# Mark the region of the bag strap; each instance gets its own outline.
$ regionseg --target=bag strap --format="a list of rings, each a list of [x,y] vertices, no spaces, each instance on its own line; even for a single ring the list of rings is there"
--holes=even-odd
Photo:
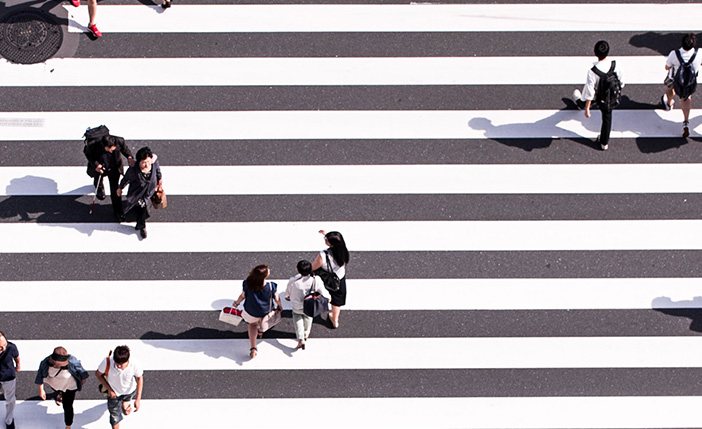
[[[687,62],[684,61],[681,54],[680,49],[679,49],[675,51],[678,59],[682,67],[683,66],[687,66],[691,65],[695,58],[696,58],[697,50],[696,48],[693,54]]]
[[[329,254],[328,250],[325,250],[326,261],[327,263],[328,271],[332,273],[334,272],[330,262]]]

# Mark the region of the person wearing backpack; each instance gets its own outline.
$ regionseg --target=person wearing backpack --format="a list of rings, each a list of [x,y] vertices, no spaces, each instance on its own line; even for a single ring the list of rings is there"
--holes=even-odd
[[[664,82],[667,88],[665,94],[661,97],[661,101],[666,111],[671,110],[675,101],[674,97],[677,93],[681,100],[681,107],[684,117],[682,138],[687,138],[689,135],[689,116],[692,102],[691,97],[695,93],[697,86],[697,78],[698,72],[702,64],[702,55],[697,55],[696,42],[696,36],[692,33],[688,33],[683,36],[681,48],[671,51],[666,61],[665,69],[668,70],[668,75]]]
[[[621,103],[621,90],[624,86],[620,67],[616,62],[607,58],[610,50],[609,44],[602,40],[597,42],[594,48],[594,52],[598,60],[588,72],[587,79],[582,92],[576,88],[573,93],[573,99],[578,107],[585,110],[584,114],[587,119],[591,117],[590,107],[594,99],[601,110],[602,122],[600,133],[596,140],[602,150],[607,150],[612,126],[612,110]]]

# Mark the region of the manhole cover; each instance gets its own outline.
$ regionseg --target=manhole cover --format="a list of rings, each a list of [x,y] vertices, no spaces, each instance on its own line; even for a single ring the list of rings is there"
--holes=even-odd
[[[63,36],[61,28],[49,15],[37,10],[25,10],[12,12],[0,20],[0,54],[10,62],[26,64],[40,63],[52,57],[61,47]]]

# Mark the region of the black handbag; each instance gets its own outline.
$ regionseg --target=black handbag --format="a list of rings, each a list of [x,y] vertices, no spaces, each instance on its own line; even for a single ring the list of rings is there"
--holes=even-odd
[[[328,309],[329,300],[318,292],[316,290],[316,279],[317,278],[313,277],[313,285],[309,293],[305,297],[303,303],[303,310],[304,314],[308,316],[314,318],[329,310]]]
[[[314,271],[314,274],[320,277],[322,280],[326,289],[331,292],[335,292],[339,290],[340,286],[340,280],[338,276],[332,271],[327,271],[320,267]],[[325,250],[325,254],[326,258],[327,266],[330,270],[332,269],[329,257],[328,251]]]

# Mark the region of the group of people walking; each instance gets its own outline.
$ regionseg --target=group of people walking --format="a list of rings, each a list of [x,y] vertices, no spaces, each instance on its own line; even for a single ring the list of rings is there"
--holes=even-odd
[[[304,350],[311,331],[312,318],[303,312],[303,300],[312,292],[317,292],[330,299],[331,310],[327,315],[332,328],[339,328],[341,307],[345,305],[347,292],[346,281],[346,266],[351,258],[342,234],[336,231],[328,232],[321,230],[320,234],[324,235],[326,248],[319,252],[313,262],[302,260],[297,263],[297,274],[289,279],[284,298],[291,302],[294,328],[298,343],[297,348]],[[232,303],[236,309],[243,301],[242,319],[248,324],[248,336],[250,343],[250,358],[257,356],[257,340],[262,334],[261,325],[267,315],[273,311],[282,312],[282,306],[276,283],[267,281],[271,271],[266,264],[255,266],[243,282],[241,295]],[[339,280],[338,290],[327,290],[321,277],[314,273],[320,270],[335,274]]]
[[[139,410],[143,387],[143,369],[138,361],[131,358],[129,346],[123,345],[115,348],[114,353],[110,353],[100,364],[95,374],[100,384],[100,389],[106,397],[110,423],[113,429],[118,429],[123,416],[132,413],[132,400],[135,412]],[[69,354],[65,347],[56,347],[51,354],[42,360],[36,373],[35,382],[38,387],[39,396],[43,401],[50,397],[64,410],[64,422],[67,429],[71,429],[75,415],[73,406],[77,392],[81,391],[89,375],[77,358]],[[15,344],[7,340],[4,333],[0,332],[0,385],[4,394],[6,407],[5,424],[7,429],[15,429],[14,413],[16,402],[16,376],[20,369],[19,350]],[[52,390],[47,396],[46,388]]]
[[[612,126],[612,110],[618,106],[621,100],[621,90],[625,86],[620,65],[608,58],[610,47],[606,41],[602,40],[596,43],[594,50],[597,60],[588,71],[586,82],[582,91],[575,89],[573,93],[573,99],[578,108],[585,110],[585,117],[590,118],[591,114],[590,109],[594,100],[599,107],[602,118],[601,130],[596,140],[602,150],[607,150]],[[697,87],[697,76],[702,64],[702,56],[697,56],[696,37],[695,33],[687,33],[682,37],[681,47],[670,52],[665,63],[665,69],[667,73],[663,82],[665,86],[665,92],[661,97],[661,105],[666,110],[671,110],[674,105],[676,95],[680,98],[683,114],[682,137],[686,138],[690,135],[689,126],[689,117],[692,101],[692,96],[695,92]]]

